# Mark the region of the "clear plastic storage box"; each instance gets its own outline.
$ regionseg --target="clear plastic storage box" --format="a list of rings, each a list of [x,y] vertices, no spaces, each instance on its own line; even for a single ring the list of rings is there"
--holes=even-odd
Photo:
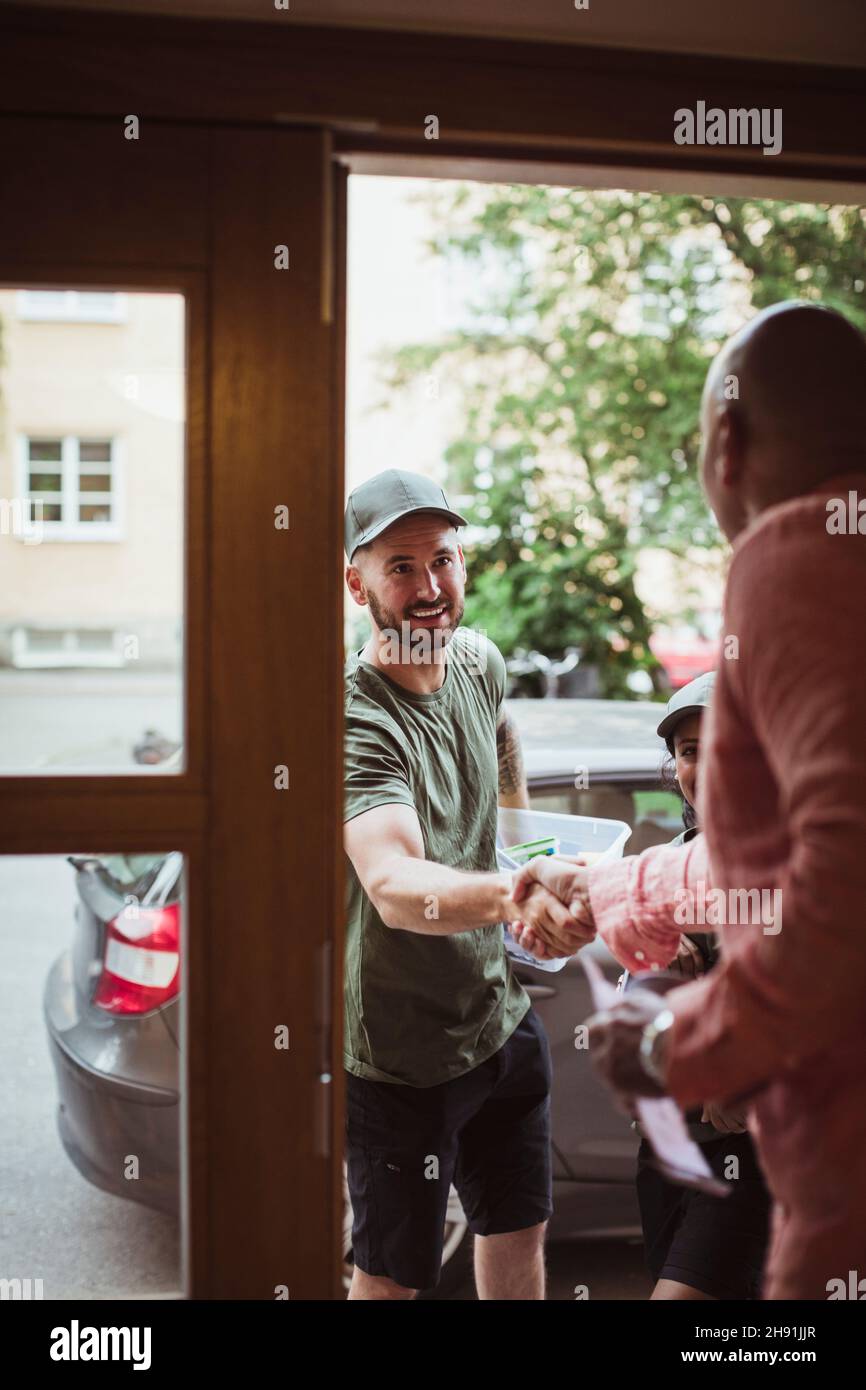
[[[505,852],[508,847],[550,837],[558,839],[558,852],[563,855],[587,854],[590,864],[622,858],[624,846],[633,830],[622,821],[509,808],[498,808],[497,855],[501,869],[514,868],[514,863]],[[511,936],[507,924],[502,924],[507,953],[515,960],[548,972],[562,970],[567,958],[545,961],[537,960],[524,951]]]
[[[631,835],[631,828],[621,821],[508,808],[498,808],[498,851],[503,851],[509,846],[553,836],[559,840],[559,850],[562,855],[588,854],[599,857],[589,862],[621,858],[625,844]],[[508,867],[501,852],[499,856],[503,867]]]

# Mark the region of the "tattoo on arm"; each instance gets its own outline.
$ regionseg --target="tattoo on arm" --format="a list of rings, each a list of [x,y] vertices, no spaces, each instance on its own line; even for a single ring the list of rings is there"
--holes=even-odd
[[[496,730],[499,786],[500,795],[513,795],[525,788],[525,773],[522,752],[516,725],[509,714],[503,711]]]

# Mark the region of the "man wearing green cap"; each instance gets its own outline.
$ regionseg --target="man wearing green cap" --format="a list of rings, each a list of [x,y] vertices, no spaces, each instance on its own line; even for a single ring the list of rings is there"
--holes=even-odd
[[[465,566],[456,531],[465,519],[451,508],[441,488],[413,473],[388,469],[351,493],[345,513],[346,577],[352,600],[370,611],[371,638],[346,666],[345,843],[348,858],[345,1017],[348,1182],[353,1208],[354,1275],[349,1298],[406,1299],[439,1279],[448,1192],[453,1179],[474,1235],[476,1279],[480,1298],[544,1298],[543,1237],[551,1209],[550,1058],[544,1031],[505,956],[502,922],[518,917],[541,928],[564,929],[570,914],[545,888],[531,894],[518,914],[511,898],[513,876],[496,870],[497,795],[511,804],[527,804],[519,747],[504,710],[505,670],[501,654],[483,635],[459,629],[464,607]]]

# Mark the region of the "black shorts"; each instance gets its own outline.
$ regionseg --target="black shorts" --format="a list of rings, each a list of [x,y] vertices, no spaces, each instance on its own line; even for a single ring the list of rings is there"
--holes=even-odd
[[[366,1080],[347,1073],[347,1170],[353,1213],[353,1257],[358,1268],[371,1275],[386,1276],[404,1287],[419,1290],[436,1286],[440,1273],[449,1185],[455,1184],[470,1230],[480,1236],[520,1230],[546,1221],[552,1210],[552,1178],[550,1132],[551,1063],[548,1043],[541,1022],[531,1008],[500,1050],[480,1065],[452,1080],[427,1088]]]
[[[731,1195],[720,1198],[668,1182],[649,1162],[652,1152],[646,1140],[641,1141],[638,1157],[637,1190],[643,1229],[647,1266],[654,1281],[663,1278],[684,1284],[718,1300],[760,1299],[762,1274],[767,1249],[772,1200],[756,1157],[749,1133],[720,1135],[699,1146],[712,1170],[732,1188]],[[725,1177],[728,1156],[737,1156],[740,1174],[736,1179]]]

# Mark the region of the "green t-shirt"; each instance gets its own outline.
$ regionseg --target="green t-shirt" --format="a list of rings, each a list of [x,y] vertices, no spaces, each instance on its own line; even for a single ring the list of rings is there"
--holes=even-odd
[[[497,870],[495,849],[498,779],[495,726],[505,691],[505,666],[499,650],[482,635],[458,629],[450,644],[443,685],[435,693],[414,695],[354,654],[347,661],[345,676],[345,821],[386,803],[413,805],[420,821],[427,860],[467,871]],[[351,1074],[370,1079],[429,1088],[475,1068],[501,1048],[531,1006],[527,994],[511,972],[499,924],[450,935],[436,936],[386,927],[362,889],[348,858],[345,994],[345,1066]]]

